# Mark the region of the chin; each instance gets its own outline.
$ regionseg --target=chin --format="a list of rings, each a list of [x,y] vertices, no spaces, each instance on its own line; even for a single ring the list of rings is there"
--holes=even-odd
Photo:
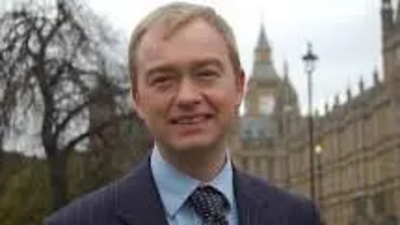
[[[190,141],[184,142],[186,141],[180,141],[180,143],[170,143],[167,145],[170,149],[176,153],[180,153],[184,154],[191,153],[209,151],[213,149],[217,149],[221,144],[221,143],[214,141],[196,141],[192,140],[194,141]]]
[[[216,149],[223,147],[224,141],[224,137],[223,133],[210,130],[201,134],[189,135],[180,135],[171,131],[170,135],[166,134],[158,136],[158,142],[161,148],[163,148],[167,151],[171,152],[173,154],[186,154],[191,152],[196,153],[194,152],[199,152],[212,151]]]

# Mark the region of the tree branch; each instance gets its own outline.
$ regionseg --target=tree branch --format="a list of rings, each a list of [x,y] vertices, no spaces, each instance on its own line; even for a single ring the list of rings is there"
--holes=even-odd
[[[65,146],[66,147],[61,148],[61,151],[72,151],[76,146],[77,145],[87,138],[92,135],[95,135],[112,126],[120,123],[125,120],[133,118],[133,113],[130,113],[122,115],[116,116],[94,127],[90,128],[85,132],[71,139]]]

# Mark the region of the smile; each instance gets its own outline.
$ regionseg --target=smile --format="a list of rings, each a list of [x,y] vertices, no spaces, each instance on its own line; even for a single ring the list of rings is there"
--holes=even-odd
[[[200,115],[196,115],[186,116],[182,116],[171,119],[171,123],[175,125],[188,125],[200,123],[207,121],[207,120],[212,118],[212,115],[208,114],[204,114]]]

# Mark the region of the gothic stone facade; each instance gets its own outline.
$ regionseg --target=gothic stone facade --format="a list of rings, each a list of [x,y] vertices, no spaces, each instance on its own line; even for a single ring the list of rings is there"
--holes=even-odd
[[[323,116],[314,114],[314,135],[315,143],[313,155],[315,164],[311,167],[310,158],[310,147],[307,117],[300,114],[297,95],[289,78],[286,65],[282,77],[277,75],[271,57],[271,51],[263,27],[260,33],[256,49],[252,75],[249,80],[245,106],[246,112],[239,120],[235,134],[230,140],[233,157],[237,165],[250,172],[266,178],[269,182],[301,195],[309,196],[312,184],[316,191],[316,201],[321,210],[326,225],[379,224],[400,224],[400,16],[394,14],[391,0],[382,0],[381,16],[382,28],[383,79],[379,79],[378,72],[374,72],[374,85],[368,88],[360,81],[358,94],[353,96],[351,92],[347,90],[347,101],[341,104],[338,99],[332,107],[327,106]],[[315,177],[314,184],[310,183],[311,171]]]

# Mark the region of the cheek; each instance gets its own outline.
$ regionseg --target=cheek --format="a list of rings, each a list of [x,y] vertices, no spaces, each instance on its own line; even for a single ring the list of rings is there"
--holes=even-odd
[[[170,98],[166,96],[150,96],[150,95],[145,99],[144,100],[144,113],[146,116],[149,124],[151,124],[157,126],[157,124],[164,123],[169,114],[169,106],[171,102]]]
[[[237,93],[231,90],[223,89],[216,89],[218,90],[208,93],[208,94],[210,102],[214,108],[221,112],[221,113],[228,114],[236,110],[238,100]]]
[[[145,114],[147,115],[150,120],[154,120],[155,121],[160,120],[165,116],[162,116],[166,114],[166,107],[162,105],[164,104],[158,102],[154,102],[154,100],[152,100],[152,101],[146,104],[147,105],[145,110],[146,110]],[[157,101],[159,101],[158,99]]]
[[[155,118],[155,114],[159,114],[156,112],[160,111],[161,106],[157,99],[152,97],[148,95],[148,93],[142,91],[138,97],[137,95],[136,106],[137,110],[138,108],[138,113],[140,110],[140,114],[141,118],[147,122],[145,123],[150,123]],[[148,100],[151,99],[153,100]]]

